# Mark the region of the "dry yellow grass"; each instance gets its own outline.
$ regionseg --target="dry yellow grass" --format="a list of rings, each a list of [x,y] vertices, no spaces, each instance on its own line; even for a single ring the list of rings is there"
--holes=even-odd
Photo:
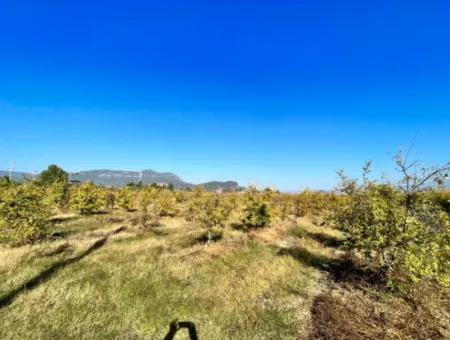
[[[163,218],[161,226],[145,231],[132,223],[133,213],[117,213],[113,216],[71,217],[55,227],[63,235],[63,239],[17,248],[0,247],[0,274],[7,279],[0,282],[0,298],[47,268],[74,258],[32,289],[21,291],[10,303],[0,308],[0,339],[162,339],[170,323],[175,318],[195,321],[201,339],[305,339],[319,331],[323,325],[312,313],[332,288],[333,298],[342,301],[357,298],[371,306],[369,298],[363,293],[356,294],[337,285],[330,278],[328,269],[343,253],[336,247],[343,236],[333,228],[316,226],[307,219],[277,221],[269,228],[247,233],[227,226],[220,241],[207,246],[199,240],[203,230],[181,218]],[[126,230],[108,237],[107,242],[80,259],[76,259],[99,240],[125,224]],[[369,310],[362,310],[354,321],[367,320],[371,315]]]

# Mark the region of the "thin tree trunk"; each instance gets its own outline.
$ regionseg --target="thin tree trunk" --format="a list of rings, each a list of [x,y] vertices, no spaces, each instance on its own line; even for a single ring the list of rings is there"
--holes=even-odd
[[[211,242],[212,237],[210,228],[208,231],[208,237],[206,245],[209,245]]]

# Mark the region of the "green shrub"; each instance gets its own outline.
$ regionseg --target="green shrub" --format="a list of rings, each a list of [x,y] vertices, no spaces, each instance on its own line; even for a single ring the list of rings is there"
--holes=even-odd
[[[48,204],[52,207],[55,212],[65,209],[69,203],[69,186],[68,182],[60,182],[58,181],[53,183],[48,184],[45,188],[46,194],[45,199]]]
[[[254,201],[249,203],[246,207],[244,211],[245,215],[243,222],[245,226],[253,228],[261,228],[266,226],[270,224],[271,219],[269,209],[267,203],[260,201]]]
[[[347,178],[341,172],[341,188],[347,198],[341,208],[335,211],[334,222],[347,234],[347,246],[352,249],[357,249],[372,263],[380,269],[380,274],[386,275],[387,282],[398,288],[405,288],[410,284],[426,279],[431,279],[441,284],[450,285],[450,220],[449,216],[440,205],[428,198],[433,195],[423,178],[427,179],[433,177],[426,174],[421,177],[409,174],[405,171],[407,178],[402,180],[399,185],[395,186],[387,183],[379,184],[373,181],[368,181],[369,165],[364,168],[364,183],[360,186],[357,180]],[[413,187],[414,183],[423,183],[423,187]],[[434,170],[431,174],[438,173]]]
[[[108,190],[105,195],[105,205],[106,209],[114,209],[116,201],[116,196],[113,191],[109,190]]]
[[[70,197],[70,205],[73,210],[82,214],[85,215],[96,213],[100,211],[104,207],[105,203],[104,193],[92,183],[83,183],[82,185],[73,188]]]
[[[45,194],[43,189],[32,184],[25,184],[23,185],[10,187],[1,191],[0,204],[0,238],[16,245],[20,245],[36,241],[43,234],[50,213],[49,209],[44,200]]]
[[[0,189],[6,187],[7,187],[13,184],[11,180],[10,181],[9,176],[2,176],[4,177],[0,177]]]
[[[449,214],[450,214],[450,190],[441,190],[437,191],[432,192],[428,195],[430,200],[431,200],[440,206]]]
[[[185,211],[184,214],[186,221],[190,222],[194,221],[195,216],[197,216],[202,208],[203,202],[205,199],[206,192],[205,194],[204,190],[200,187],[196,187],[194,192],[187,198],[188,203]]]
[[[46,192],[45,198],[46,202],[51,206],[55,213],[65,209],[69,202],[69,175],[62,169],[56,165],[50,165],[47,169],[42,172],[35,183],[36,183],[44,187]]]
[[[243,223],[245,227],[252,228],[260,228],[265,227],[269,225],[271,221],[271,216],[270,209],[269,205],[266,200],[259,196],[255,189],[251,187],[247,194],[247,200],[246,205],[244,209],[244,214]]]
[[[126,211],[131,211],[134,207],[134,201],[133,192],[127,187],[123,187],[125,188],[120,189],[117,194],[116,201],[117,205],[122,209]]]
[[[220,199],[218,195],[210,196],[212,195],[204,195],[199,199],[197,201],[197,209],[194,210],[193,221],[199,224],[199,225],[207,230],[207,244],[211,243],[212,237],[212,233],[214,228],[222,228],[227,220],[228,220],[231,213],[231,206]]]
[[[39,183],[43,184],[44,185],[48,185],[53,184],[58,182],[61,183],[68,183],[69,179],[69,177],[68,173],[56,165],[50,165],[47,170],[45,170],[40,174],[38,179]]]
[[[296,216],[301,217],[308,215],[311,216],[316,216],[322,213],[326,208],[328,206],[327,201],[329,201],[331,196],[326,194],[321,193],[308,190],[305,190],[299,194],[295,196],[294,203],[294,211]]]
[[[176,201],[175,196],[173,192],[167,189],[161,189],[163,190],[159,190],[158,194],[156,196],[156,203],[158,207],[160,215],[161,216],[175,216],[176,214]]]
[[[150,188],[143,192],[140,198],[139,203],[139,221],[142,228],[146,229],[150,227],[155,227],[160,225],[160,219],[161,213],[156,199],[157,193],[157,189]]]

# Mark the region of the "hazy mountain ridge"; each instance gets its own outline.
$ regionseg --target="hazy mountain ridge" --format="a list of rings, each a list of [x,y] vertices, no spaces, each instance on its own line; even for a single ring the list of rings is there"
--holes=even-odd
[[[209,191],[224,190],[231,190],[242,189],[244,188],[240,187],[238,183],[234,181],[227,181],[223,182],[219,181],[210,181],[212,182],[201,183],[203,184],[198,184],[198,186],[202,187]]]
[[[23,181],[27,179],[32,179],[36,176],[30,173],[19,172],[13,171],[11,175],[11,178],[16,181]],[[10,173],[9,171],[0,170],[0,178],[5,177],[9,177]]]
[[[96,170],[82,171],[74,174],[73,172],[70,179],[83,182],[90,181],[100,185],[111,186],[124,186],[130,183],[138,183],[142,181],[142,183],[148,185],[154,183],[163,183],[167,184],[172,183],[177,188],[194,186],[195,185],[184,181],[178,176],[172,173],[165,172],[163,173],[159,173],[152,170],[143,170],[142,172],[117,170],[108,170]]]
[[[209,191],[224,190],[237,190],[242,189],[236,181],[214,181],[197,184],[190,183],[183,180],[176,174],[169,172],[162,172],[160,173],[152,170],[134,171],[114,170],[102,169],[100,170],[92,170],[82,171],[75,173],[71,173],[71,180],[74,181],[86,182],[91,181],[98,185],[118,187],[124,186],[130,183],[138,183],[142,181],[143,184],[148,185],[155,183],[162,184],[168,184],[172,183],[175,188],[192,188],[198,186],[202,187]],[[32,179],[37,176],[29,173],[17,172],[12,172],[12,179],[18,181],[23,181],[27,179]],[[0,171],[0,177],[9,176],[9,171]]]

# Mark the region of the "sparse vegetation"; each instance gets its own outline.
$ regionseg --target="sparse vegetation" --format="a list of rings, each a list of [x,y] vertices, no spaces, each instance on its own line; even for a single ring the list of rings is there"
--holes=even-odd
[[[449,338],[448,281],[450,252],[448,199],[450,193],[442,188],[434,190],[429,185],[417,186],[430,172],[420,177],[409,174],[398,185],[369,180],[369,167],[365,167],[362,183],[341,174],[341,193],[302,192],[298,194],[285,194],[269,189],[259,191],[251,186],[246,193],[211,193],[198,188],[191,190],[171,190],[163,186],[136,185],[119,189],[99,187],[91,183],[69,186],[65,181],[49,180],[21,184],[3,181],[0,187],[0,276],[8,278],[0,283],[0,339],[25,338],[162,338],[174,318],[190,320],[196,324],[201,339],[246,339],[277,338],[287,339],[346,338]],[[429,179],[439,179],[441,171],[432,170]],[[67,204],[75,214],[60,214]],[[398,165],[406,164],[402,158],[398,158]]]

